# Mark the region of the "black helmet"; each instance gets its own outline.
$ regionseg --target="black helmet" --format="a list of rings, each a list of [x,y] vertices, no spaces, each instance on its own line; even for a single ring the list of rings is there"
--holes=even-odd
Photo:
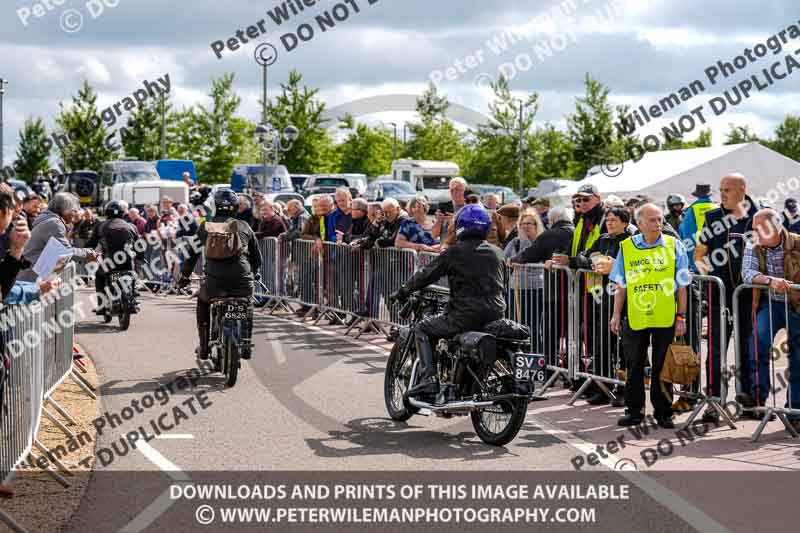
[[[233,216],[236,214],[238,206],[238,198],[235,192],[228,188],[223,188],[216,191],[214,195],[215,216]]]
[[[105,215],[108,219],[117,218],[123,218],[124,214],[123,208],[119,201],[114,200],[107,203],[105,207]]]

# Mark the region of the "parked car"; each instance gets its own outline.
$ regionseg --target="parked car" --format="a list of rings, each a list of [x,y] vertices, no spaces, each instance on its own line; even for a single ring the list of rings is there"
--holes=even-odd
[[[97,208],[103,205],[102,185],[100,175],[94,171],[88,170],[80,170],[63,175],[62,185],[58,191],[74,193],[80,200],[81,207],[93,207]]]
[[[474,192],[478,194],[482,197],[486,194],[493,193],[498,195],[500,200],[500,205],[504,205],[510,203],[521,203],[521,198],[509,187],[487,184],[470,184],[469,188]]]
[[[291,174],[290,178],[295,191],[300,194],[303,194],[307,182],[311,175],[299,174]]]
[[[395,198],[401,205],[404,209],[408,202],[419,194],[409,182],[393,180],[382,180],[376,181],[369,184],[363,197],[368,201],[382,201],[386,198]]]
[[[308,196],[318,194],[333,194],[339,187],[345,187],[349,189],[354,198],[361,196],[362,192],[358,185],[358,180],[349,178],[345,175],[324,174],[312,175],[306,183],[304,190],[304,194]],[[366,191],[366,185],[363,190]]]

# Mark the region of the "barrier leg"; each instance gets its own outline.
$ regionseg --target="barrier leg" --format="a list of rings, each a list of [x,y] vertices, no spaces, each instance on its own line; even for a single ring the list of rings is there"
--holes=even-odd
[[[93,400],[97,398],[93,390],[93,388],[83,377],[76,373],[75,373],[74,368],[68,375],[78,384],[80,388],[84,390]]]
[[[75,437],[74,433],[68,428],[59,420],[43,406],[42,409],[42,413],[62,431],[68,438],[74,439]]]
[[[51,398],[47,398],[46,401],[50,403],[53,407],[62,417],[68,421],[69,425],[74,426],[78,423],[71,417],[67,411],[54,400]]]
[[[756,429],[751,438],[751,442],[755,442],[759,439],[761,434],[772,417],[773,413],[773,408],[766,408],[763,418]]]
[[[563,379],[563,373],[566,373],[565,369],[557,368],[548,380],[536,394],[538,396],[544,396],[545,392],[552,386],[553,386],[558,379],[561,378]]]
[[[9,527],[13,531],[16,533],[28,533],[28,531],[21,526],[15,521],[7,514],[0,510],[0,521]]]
[[[592,378],[587,378],[567,403],[567,405],[572,406],[574,403],[594,381]]]
[[[785,428],[790,434],[794,439],[800,437],[797,432],[791,424],[788,419],[785,413],[781,412],[777,412],[777,415],[783,423]]]
[[[603,381],[599,380],[595,380],[596,385],[600,388],[600,389],[609,399],[613,401],[616,398],[614,394],[609,390],[607,386]]]
[[[43,453],[46,459],[61,469],[61,471],[70,476],[74,475],[61,461],[58,457],[55,457],[51,451],[37,439],[33,439],[33,444],[39,451]],[[61,484],[61,482],[55,476],[61,477],[62,480],[66,483],[65,487],[69,487],[69,483],[55,471],[51,471],[47,469],[52,474],[56,474],[52,477]]]

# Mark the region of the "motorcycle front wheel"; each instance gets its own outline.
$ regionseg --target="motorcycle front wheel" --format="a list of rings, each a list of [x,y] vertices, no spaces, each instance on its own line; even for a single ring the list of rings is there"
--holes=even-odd
[[[420,411],[405,400],[405,394],[410,386],[411,372],[416,357],[413,345],[409,347],[408,353],[403,358],[402,344],[398,342],[393,347],[387,362],[384,383],[384,398],[388,414],[393,420],[403,422],[407,420]]]
[[[515,438],[525,420],[528,402],[525,398],[503,399],[494,406],[470,413],[472,423],[477,435],[484,443],[496,446],[504,446]],[[485,384],[491,396],[509,394],[513,389],[513,377],[509,374],[501,373],[495,368],[491,368],[483,373]],[[473,383],[473,394],[481,394],[481,389],[478,383]]]

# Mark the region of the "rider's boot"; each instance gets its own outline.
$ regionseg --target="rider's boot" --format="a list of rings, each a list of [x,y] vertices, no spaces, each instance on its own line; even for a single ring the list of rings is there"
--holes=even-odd
[[[420,399],[424,398],[431,399],[437,395],[439,391],[439,386],[436,374],[436,368],[431,345],[427,335],[417,332],[416,335],[416,343],[418,354],[420,359],[421,373],[418,383],[408,391],[408,396]]]
[[[200,343],[196,350],[196,354],[198,359],[203,360],[207,360],[209,357],[209,324],[199,324],[198,326],[200,341]]]

